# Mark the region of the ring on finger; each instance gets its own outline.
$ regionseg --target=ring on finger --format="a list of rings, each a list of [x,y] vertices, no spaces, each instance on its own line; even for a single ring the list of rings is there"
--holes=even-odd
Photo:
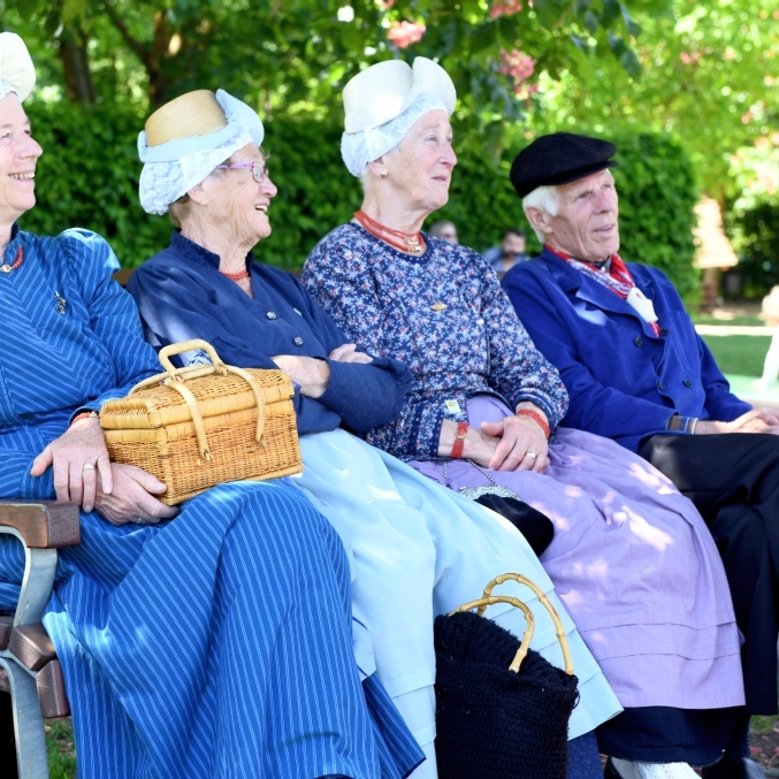
[[[534,460],[537,458],[538,454],[534,452],[528,450],[525,455],[532,460]]]
[[[94,470],[96,466],[95,467],[95,463],[85,462],[82,468],[83,472],[84,471]]]
[[[142,524],[144,521],[142,517],[141,516],[137,516],[131,521],[136,524]]]

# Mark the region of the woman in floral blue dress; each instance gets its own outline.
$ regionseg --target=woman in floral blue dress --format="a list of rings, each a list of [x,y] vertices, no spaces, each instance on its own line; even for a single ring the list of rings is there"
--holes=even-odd
[[[554,520],[555,538],[540,559],[626,710],[597,730],[602,751],[614,757],[607,770],[621,777],[695,777],[689,764],[716,761],[744,701],[737,634],[727,583],[715,545],[696,509],[655,469],[605,438],[556,427],[567,405],[567,394],[556,371],[533,346],[491,270],[476,252],[421,233],[424,218],[445,204],[455,162],[449,118],[456,99],[449,76],[433,62],[417,57],[412,68],[400,61],[380,62],[353,78],[344,89],[345,123],[341,152],[348,169],[361,180],[365,198],[353,221],[332,230],[312,251],[303,270],[304,285],[362,350],[403,360],[412,369],[414,383],[396,420],[370,432],[367,440],[402,458],[425,475],[458,491],[495,483],[512,490]]]

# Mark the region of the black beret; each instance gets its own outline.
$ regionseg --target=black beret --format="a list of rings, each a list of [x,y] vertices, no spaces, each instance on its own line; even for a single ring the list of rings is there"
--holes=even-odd
[[[604,169],[616,166],[617,163],[611,160],[616,151],[615,145],[609,142],[576,134],[560,132],[539,137],[517,154],[511,166],[510,179],[519,197],[523,198],[539,186],[569,183]]]

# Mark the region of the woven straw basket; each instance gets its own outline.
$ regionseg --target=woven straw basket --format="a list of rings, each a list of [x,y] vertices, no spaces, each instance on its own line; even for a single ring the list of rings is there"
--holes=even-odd
[[[160,500],[169,505],[178,504],[219,483],[244,479],[270,479],[301,472],[302,466],[293,401],[293,386],[286,374],[279,370],[243,369],[223,364],[210,343],[200,340],[191,340],[163,347],[158,356],[166,372],[139,382],[125,398],[107,401],[99,413],[111,461],[136,465],[151,473],[167,485],[167,492]],[[212,364],[176,369],[170,361],[172,355],[200,348],[209,354]]]

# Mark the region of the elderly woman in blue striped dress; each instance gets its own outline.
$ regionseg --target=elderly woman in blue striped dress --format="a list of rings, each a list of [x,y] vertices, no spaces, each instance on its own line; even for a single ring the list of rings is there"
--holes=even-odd
[[[143,339],[133,300],[110,278],[119,265],[107,244],[95,233],[70,229],[55,237],[40,237],[20,229],[16,219],[35,205],[35,169],[40,152],[21,104],[33,85],[35,71],[19,36],[4,32],[0,36],[0,245],[4,262],[0,276],[0,316],[6,336],[0,358],[0,493],[3,497],[68,500],[81,504],[81,544],[61,552],[54,592],[44,619],[62,664],[73,716],[78,772],[80,779],[246,777],[387,777],[405,777],[423,757],[382,687],[370,676],[361,686],[352,648],[349,569],[343,546],[328,522],[288,482],[239,482],[213,489],[186,503],[178,514],[156,498],[166,487],[141,469],[110,463],[95,412],[106,399],[124,395],[133,384],[156,371],[156,355]],[[23,566],[21,547],[6,535],[0,542],[0,611],[14,608]]]

